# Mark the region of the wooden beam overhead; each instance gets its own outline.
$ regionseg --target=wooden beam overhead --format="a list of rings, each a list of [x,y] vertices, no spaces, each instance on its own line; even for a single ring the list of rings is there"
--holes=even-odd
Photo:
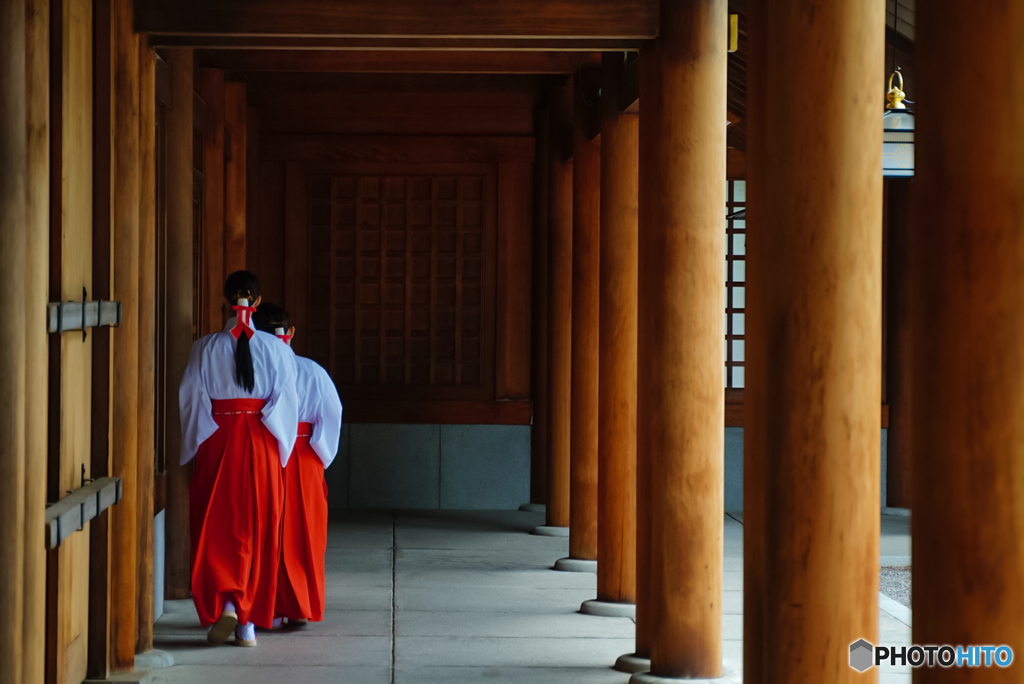
[[[599,53],[558,52],[434,51],[391,51],[369,50],[349,51],[327,50],[201,50],[196,54],[203,67],[248,72],[384,73],[444,73],[459,74],[474,73],[497,74],[571,74],[582,66],[599,64]]]
[[[421,0],[344,0],[305,0],[301,3],[283,2],[279,0],[134,0],[134,27],[136,32],[202,35],[452,37],[540,38],[547,37],[582,38],[651,38],[657,35],[659,0],[448,0],[444,2],[425,2]]]
[[[572,52],[635,51],[640,49],[643,41],[635,38],[616,38],[612,37],[584,38],[543,37],[537,38],[479,37],[406,37],[307,35],[302,36],[286,35],[281,36],[220,34],[192,34],[153,32],[148,37],[150,48],[190,47],[214,50],[260,49],[269,50],[356,50],[411,51],[437,50],[442,51],[511,51]]]

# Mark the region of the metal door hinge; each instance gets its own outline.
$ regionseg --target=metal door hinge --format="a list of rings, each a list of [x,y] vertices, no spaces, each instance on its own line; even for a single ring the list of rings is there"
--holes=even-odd
[[[122,318],[122,312],[121,301],[85,301],[87,293],[83,287],[83,301],[77,302],[48,303],[47,329],[49,333],[62,333],[68,331],[82,330],[84,342],[89,327],[116,326],[120,325]]]

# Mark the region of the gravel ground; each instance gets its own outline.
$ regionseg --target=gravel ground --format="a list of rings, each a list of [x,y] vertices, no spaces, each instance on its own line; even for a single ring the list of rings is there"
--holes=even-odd
[[[912,584],[911,568],[907,566],[900,567],[881,567],[880,572],[880,591],[896,601],[909,608],[911,604]]]

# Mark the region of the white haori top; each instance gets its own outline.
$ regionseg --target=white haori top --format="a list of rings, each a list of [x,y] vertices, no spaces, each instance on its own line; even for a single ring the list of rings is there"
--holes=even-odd
[[[311,445],[323,463],[325,469],[330,466],[338,451],[342,421],[342,405],[334,383],[326,370],[313,360],[296,355],[297,373],[296,385],[299,399],[298,421],[312,424]]]
[[[202,337],[193,344],[188,364],[179,389],[179,403],[182,438],[180,463],[184,465],[194,458],[201,444],[211,437],[219,428],[212,414],[212,400],[261,399],[266,403],[262,411],[262,422],[277,439],[282,466],[286,465],[296,441],[299,402],[295,384],[297,372],[294,354],[272,335],[255,330],[249,341],[254,373],[254,388],[250,394],[236,382],[235,363],[236,340],[230,331],[235,327],[237,318],[231,318],[223,331]]]

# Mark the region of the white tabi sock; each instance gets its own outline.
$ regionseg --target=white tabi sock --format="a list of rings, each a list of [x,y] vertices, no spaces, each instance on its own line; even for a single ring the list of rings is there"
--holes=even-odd
[[[256,640],[255,625],[252,623],[240,624],[236,627],[235,635],[237,640],[252,641]]]

